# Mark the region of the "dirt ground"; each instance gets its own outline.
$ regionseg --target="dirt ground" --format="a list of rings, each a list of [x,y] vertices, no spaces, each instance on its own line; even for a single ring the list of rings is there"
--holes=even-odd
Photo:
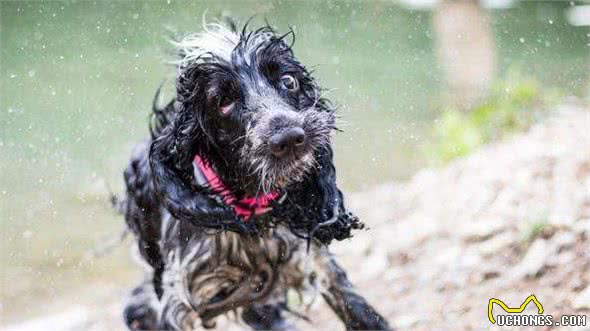
[[[537,330],[590,330],[590,193],[590,112],[583,106],[563,106],[550,117],[523,134],[486,146],[476,153],[442,168],[421,170],[408,183],[383,185],[366,192],[348,195],[347,204],[371,226],[368,230],[358,234],[351,240],[335,244],[332,250],[347,270],[352,281],[363,295],[399,330],[471,330],[510,329],[491,325],[488,319],[488,303],[491,297],[499,299],[511,307],[518,306],[533,293],[543,305],[545,314],[553,315],[555,320],[564,314],[586,314],[587,326],[579,328],[563,327],[542,327]],[[60,330],[110,330],[123,329],[120,316],[122,298],[126,289],[107,287],[98,284],[86,293],[76,293],[56,304],[66,307],[62,313],[9,326],[5,330]],[[319,298],[308,306],[294,304],[294,309],[306,310],[312,322],[296,321],[301,329],[336,330],[344,328]],[[241,329],[240,324],[221,322],[217,325],[219,329]],[[536,307],[530,304],[524,312],[536,315]],[[501,308],[495,305],[494,315],[501,313]]]

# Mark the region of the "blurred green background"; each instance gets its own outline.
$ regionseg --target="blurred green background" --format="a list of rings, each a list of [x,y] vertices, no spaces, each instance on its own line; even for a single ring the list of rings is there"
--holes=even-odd
[[[205,10],[209,18],[229,16],[242,23],[254,14],[254,26],[267,20],[281,32],[292,26],[296,33],[295,54],[314,71],[323,87],[332,89],[328,96],[340,105],[341,127],[345,132],[337,135],[335,145],[340,186],[347,192],[362,190],[380,183],[404,179],[429,162],[423,147],[434,139],[430,129],[446,101],[443,74],[436,52],[431,9],[413,9],[393,1],[342,2],[185,2],[181,1],[143,2],[0,2],[0,188],[1,278],[0,299],[2,319],[6,321],[38,314],[43,310],[29,303],[34,298],[46,305],[66,291],[74,292],[91,284],[133,284],[139,273],[123,247],[102,258],[88,258],[88,253],[100,242],[117,235],[123,228],[123,220],[109,206],[109,187],[118,194],[123,190],[122,173],[133,144],[147,134],[148,115],[155,89],[167,78],[167,97],[171,96],[174,68],[164,63],[171,58],[168,31],[191,32],[200,30]],[[487,10],[495,47],[496,77],[504,77],[506,72],[515,68],[544,88],[556,88],[565,95],[586,95],[589,81],[589,31],[587,27],[574,27],[567,22],[565,13],[570,2],[516,2],[505,8]]]

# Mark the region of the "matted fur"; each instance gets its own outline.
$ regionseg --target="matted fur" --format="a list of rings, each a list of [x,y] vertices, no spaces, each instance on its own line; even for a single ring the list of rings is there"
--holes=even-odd
[[[329,101],[322,97],[321,90],[305,67],[297,61],[290,46],[283,40],[293,32],[279,36],[268,26],[250,32],[245,26],[241,33],[215,23],[206,25],[203,32],[186,36],[175,42],[179,54],[176,97],[162,109],[155,104],[150,137],[137,146],[125,174],[127,193],[120,205],[129,227],[136,236],[140,253],[151,268],[147,279],[133,291],[125,313],[126,324],[132,329],[164,329],[189,330],[199,323],[206,327],[214,326],[216,316],[239,310],[244,322],[256,329],[288,329],[292,327],[285,319],[287,290],[312,288],[320,293],[349,329],[389,329],[387,323],[362,297],[355,293],[344,272],[329,253],[327,246],[331,241],[349,238],[352,230],[362,228],[362,223],[345,208],[343,196],[337,186],[330,138],[335,129],[334,112]],[[237,197],[275,191],[284,198],[273,203],[271,212],[246,221],[240,218],[205,186],[195,180],[193,160],[198,154],[215,169],[220,178]],[[269,150],[269,138],[293,127],[301,128],[305,134],[304,146],[287,157],[276,158]],[[287,89],[282,82],[285,74],[298,83]],[[225,104],[232,105],[231,112],[222,114],[218,109]]]

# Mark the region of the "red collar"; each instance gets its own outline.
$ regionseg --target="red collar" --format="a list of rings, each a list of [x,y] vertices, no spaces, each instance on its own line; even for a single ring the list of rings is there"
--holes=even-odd
[[[233,208],[235,213],[242,218],[246,223],[252,216],[264,214],[270,210],[269,204],[280,196],[277,192],[272,192],[265,194],[252,197],[244,197],[238,200],[233,192],[225,185],[211,166],[198,155],[196,155],[193,162],[195,167],[196,176],[199,184],[208,186],[213,192],[220,197],[225,204]]]

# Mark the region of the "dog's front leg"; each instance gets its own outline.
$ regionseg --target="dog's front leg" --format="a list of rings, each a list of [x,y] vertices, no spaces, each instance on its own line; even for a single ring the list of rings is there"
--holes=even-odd
[[[265,330],[288,331],[296,331],[296,327],[283,316],[283,312],[286,310],[285,303],[275,303],[273,304],[255,304],[247,308],[245,308],[242,314],[242,318],[246,324],[247,324],[254,330]]]
[[[328,252],[323,252],[318,258],[318,280],[321,284],[322,295],[332,309],[344,323],[348,330],[392,330],[388,323],[363,297],[356,293],[345,272]]]

